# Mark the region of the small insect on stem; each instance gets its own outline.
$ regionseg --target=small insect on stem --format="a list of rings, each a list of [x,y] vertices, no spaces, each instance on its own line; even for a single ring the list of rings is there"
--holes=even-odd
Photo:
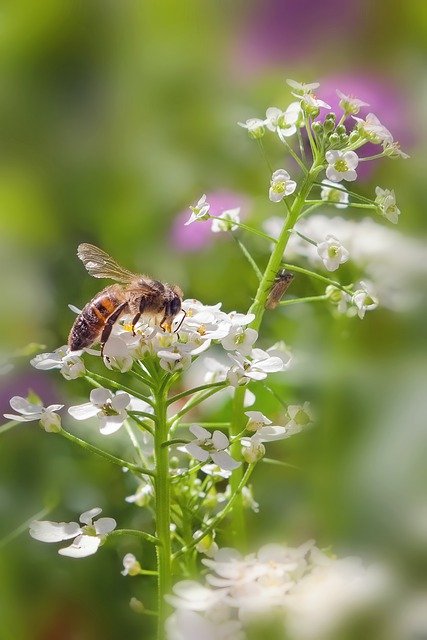
[[[287,290],[294,279],[294,274],[287,270],[280,270],[277,274],[274,281],[269,293],[265,306],[266,309],[275,309],[279,303],[282,297]]]

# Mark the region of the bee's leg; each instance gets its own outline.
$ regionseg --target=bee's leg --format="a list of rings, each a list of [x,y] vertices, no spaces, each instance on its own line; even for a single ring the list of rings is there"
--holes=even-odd
[[[127,302],[122,304],[108,317],[103,329],[100,342],[101,346],[101,357],[103,357],[104,348],[107,341],[111,333],[113,326],[120,316],[125,310],[127,306]]]
[[[164,332],[168,329],[165,326],[166,319],[170,316],[170,304],[168,303],[167,302],[164,308],[164,314],[160,323],[159,324],[160,327]],[[170,330],[170,324],[169,326],[169,332]]]
[[[146,297],[141,297],[141,298],[138,311],[132,320],[131,325],[132,330],[132,334],[135,335],[135,326],[136,324],[139,320],[142,314],[147,306],[147,301]]]

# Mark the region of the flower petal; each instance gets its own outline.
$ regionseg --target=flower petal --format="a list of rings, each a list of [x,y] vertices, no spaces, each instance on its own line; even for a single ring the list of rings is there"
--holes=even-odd
[[[100,535],[105,535],[109,533],[115,529],[117,525],[115,519],[108,517],[103,517],[94,522],[95,532]]]
[[[225,451],[218,451],[216,452],[212,452],[211,455],[213,462],[221,468],[227,470],[232,471],[237,468],[241,465],[241,463],[233,459],[230,454]]]
[[[84,420],[95,416],[99,413],[99,408],[95,406],[91,402],[78,405],[72,406],[68,408],[68,412],[74,419],[79,420]]]
[[[31,416],[36,415],[34,416],[40,415],[43,408],[44,407],[40,404],[31,403],[23,397],[17,396],[13,396],[10,400],[10,405],[12,409],[24,415]]]
[[[100,538],[95,536],[79,535],[69,547],[62,548],[57,552],[61,555],[76,558],[86,557],[95,554],[101,542]]]
[[[229,444],[229,440],[227,436],[222,432],[217,430],[215,430],[212,437],[212,442],[215,448],[215,449],[220,450],[227,448]]]
[[[61,541],[76,537],[77,535],[81,533],[81,529],[78,523],[74,522],[67,523],[63,522],[39,521],[31,521],[29,531],[31,537],[40,541],[49,543]]]
[[[107,416],[102,415],[100,419],[101,425],[99,430],[101,434],[105,435],[109,435],[114,433],[120,429],[123,423],[127,416],[126,412],[119,415]]]
[[[98,406],[98,408],[103,405],[107,403],[108,400],[112,400],[113,396],[112,392],[107,389],[101,387],[92,390],[90,394],[90,400],[93,404]]]
[[[204,440],[210,439],[210,432],[206,429],[200,426],[201,425],[194,424],[189,427],[190,432],[199,440],[206,441]]]
[[[203,449],[198,445],[193,443],[189,443],[184,447],[188,454],[192,456],[196,459],[202,462],[206,462],[209,458],[209,453]]]
[[[80,522],[87,525],[91,525],[92,524],[92,520],[101,513],[102,513],[102,508],[96,507],[82,513],[79,518]]]

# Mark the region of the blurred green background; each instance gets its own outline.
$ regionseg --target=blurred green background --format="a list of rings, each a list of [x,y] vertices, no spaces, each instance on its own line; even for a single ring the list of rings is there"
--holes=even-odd
[[[398,230],[421,241],[426,237],[425,198],[427,76],[426,69],[427,7],[423,1],[397,2],[284,0],[177,2],[18,0],[3,3],[0,12],[0,278],[1,285],[0,348],[7,353],[30,342],[44,343],[49,351],[64,343],[74,317],[67,304],[82,305],[98,290],[74,254],[79,241],[96,242],[128,267],[180,284],[187,295],[211,304],[221,300],[225,309],[247,310],[257,283],[232,238],[210,238],[195,224],[184,235],[179,214],[206,192],[219,209],[241,204],[247,220],[256,225],[278,212],[265,196],[268,176],[263,157],[235,122],[263,114],[270,104],[286,105],[290,98],[283,79],[319,80],[325,89],[337,86],[366,100],[412,156],[409,161],[379,162],[358,186],[369,195],[377,184],[395,189],[402,213]],[[249,515],[254,546],[265,539],[299,542],[314,536],[322,547],[331,545],[338,554],[359,553],[385,560],[399,570],[405,590],[417,590],[422,578],[427,533],[426,474],[425,469],[427,401],[425,263],[419,259],[419,301],[396,313],[382,308],[361,320],[334,319],[328,308],[300,306],[269,314],[260,341],[265,347],[282,338],[295,349],[299,365],[274,383],[288,402],[310,400],[319,420],[313,430],[273,446],[269,452],[301,469],[261,466],[253,480],[254,495],[261,505],[261,516]],[[81,562],[58,557],[55,548],[35,542],[25,533],[0,550],[0,640],[85,640],[147,637],[148,622],[128,609],[132,595],[151,602],[149,578],[124,579],[119,574],[123,553],[131,551],[152,563],[151,551],[128,541]],[[58,501],[52,520],[73,520],[79,512],[98,504],[123,525],[143,526],[149,515],[123,501],[136,488],[131,479],[102,461],[93,460],[30,423],[0,435],[0,537],[11,532],[52,498]],[[83,393],[83,386],[17,363],[14,370],[0,379],[0,410],[7,411],[10,396],[34,390],[46,401],[72,402]],[[312,282],[297,278],[291,294],[308,295],[318,292]],[[280,147],[266,145],[273,165],[284,166]],[[268,257],[263,244],[247,240],[262,265]],[[387,264],[401,278],[398,248]],[[267,396],[262,407],[278,412]],[[226,419],[228,405],[217,411]]]

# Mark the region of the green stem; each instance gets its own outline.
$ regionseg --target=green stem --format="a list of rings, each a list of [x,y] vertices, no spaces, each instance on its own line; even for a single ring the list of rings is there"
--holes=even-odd
[[[293,227],[305,204],[305,200],[311,189],[319,172],[323,168],[314,164],[302,183],[300,191],[292,204],[291,211],[286,220],[276,244],[271,255],[266,269],[257,291],[254,301],[249,311],[250,313],[254,313],[255,317],[250,326],[256,330],[260,327],[265,309],[265,304],[273,281],[281,265],[283,255],[289,240],[290,233],[289,232]]]
[[[307,169],[305,165],[299,157],[292,148],[291,146],[285,138],[280,137],[280,140],[284,143],[288,150],[290,154],[303,171],[306,175]]]
[[[327,189],[335,189],[339,191],[341,191],[359,199],[360,200],[370,203],[372,203],[372,200],[363,196],[344,187],[339,186],[339,184],[335,184],[332,188],[330,184],[326,184],[322,182],[318,182],[316,180],[313,184],[317,186],[329,188]]]
[[[84,449],[101,457],[118,466],[126,468],[136,473],[152,476],[155,476],[155,472],[149,469],[144,468],[119,458],[109,453],[104,451],[93,445],[81,439],[62,429],[58,433],[65,438]]]
[[[231,234],[232,236],[236,242],[245,257],[253,269],[259,281],[261,281],[262,277],[262,274],[258,266],[253,258],[250,253],[242,242],[232,233]]]
[[[171,578],[171,546],[170,525],[171,521],[170,506],[169,455],[168,447],[163,444],[168,441],[167,394],[160,386],[155,392],[157,424],[154,436],[154,444],[156,464],[155,493],[156,533],[161,542],[161,546],[157,550],[158,590],[158,610],[159,614],[158,635],[158,640],[163,640],[165,635],[164,628],[165,621],[168,614],[168,607],[164,597],[170,593],[172,585]]]
[[[307,197],[322,167],[313,161],[313,165],[302,181],[301,188],[293,203],[276,243],[261,281],[258,287],[254,301],[249,310],[255,317],[250,326],[258,332],[264,315],[267,298],[282,261],[283,255],[289,240],[290,233],[303,209]],[[235,392],[233,400],[233,412],[230,427],[230,436],[236,436],[241,432],[244,420],[244,398],[245,392],[244,387],[238,387]],[[244,541],[245,535],[245,521],[243,503],[239,491],[235,499],[231,529],[234,540]],[[241,477],[244,470],[240,467],[233,471],[230,480],[232,496],[236,494],[245,476]],[[236,439],[231,446],[232,456],[241,457],[240,445]],[[312,152],[315,153],[315,147]]]
[[[185,397],[189,395],[193,395],[197,392],[209,389],[226,386],[228,384],[224,382],[218,382],[206,384],[190,389],[184,391],[173,396],[166,401],[168,406]]]
[[[235,492],[231,496],[229,501],[222,511],[218,513],[202,531],[200,535],[193,539],[191,543],[174,554],[172,559],[176,559],[187,553],[190,549],[194,548],[207,534],[217,527],[217,526],[228,514],[235,505],[237,499],[246,485],[254,469],[255,464],[249,464]]]
[[[148,404],[152,406],[154,402],[149,398],[138,392],[137,391],[126,386],[121,383],[118,383],[103,376],[99,374],[93,372],[87,371],[88,375],[83,376],[92,386],[97,387],[104,385],[107,388],[120,390],[125,392],[137,398],[142,400]]]
[[[285,300],[280,302],[280,306],[284,306],[302,303],[315,302],[320,301],[324,301],[328,299],[328,295],[321,295],[317,296],[313,296],[302,298],[297,298]]]
[[[5,546],[19,536],[27,531],[32,521],[39,520],[43,518],[51,512],[55,505],[51,504],[29,518],[15,529],[9,533],[4,537],[0,541],[0,549]]]
[[[231,535],[234,545],[243,548],[246,546],[246,535],[244,510],[242,496],[239,490],[244,474],[244,468],[242,463],[238,468],[233,471],[230,478],[231,495],[236,495],[231,526]],[[246,417],[244,414],[244,405],[245,387],[242,386],[237,388],[233,398],[232,417],[230,424],[229,435],[231,439],[239,434],[245,427]],[[242,461],[241,448],[240,442],[236,439],[230,446],[230,452],[233,458]]]
[[[345,286],[325,276],[323,276],[317,273],[303,268],[298,266],[285,263],[282,263],[282,267],[308,276],[334,286],[335,287],[342,290],[348,294],[352,286]]]
[[[109,539],[113,537],[128,536],[133,536],[138,537],[155,545],[160,548],[162,544],[161,540],[157,537],[147,533],[139,530],[129,529],[117,529],[108,534],[107,537]],[[155,572],[151,575],[154,575],[158,572]]]
[[[228,383],[221,386],[211,389],[205,393],[201,393],[196,396],[186,403],[182,409],[169,420],[170,424],[174,424],[181,417],[187,413],[192,409],[216,393],[229,386]]]
[[[239,227],[256,235],[263,238],[268,240],[271,242],[275,243],[277,241],[276,240],[267,234],[264,233],[256,229],[242,223],[240,223],[233,221],[230,225]],[[214,220],[218,218],[215,216],[209,216],[209,220]]]
[[[16,426],[23,423],[20,421],[10,421],[0,426],[0,435],[4,433],[15,426]]]
[[[346,206],[346,207],[351,208],[363,208],[368,209],[370,208],[375,209],[378,207],[374,204],[360,203],[353,203],[349,202]],[[323,200],[307,200],[306,203],[311,205],[316,204],[320,205],[323,204],[332,204],[327,201]]]

